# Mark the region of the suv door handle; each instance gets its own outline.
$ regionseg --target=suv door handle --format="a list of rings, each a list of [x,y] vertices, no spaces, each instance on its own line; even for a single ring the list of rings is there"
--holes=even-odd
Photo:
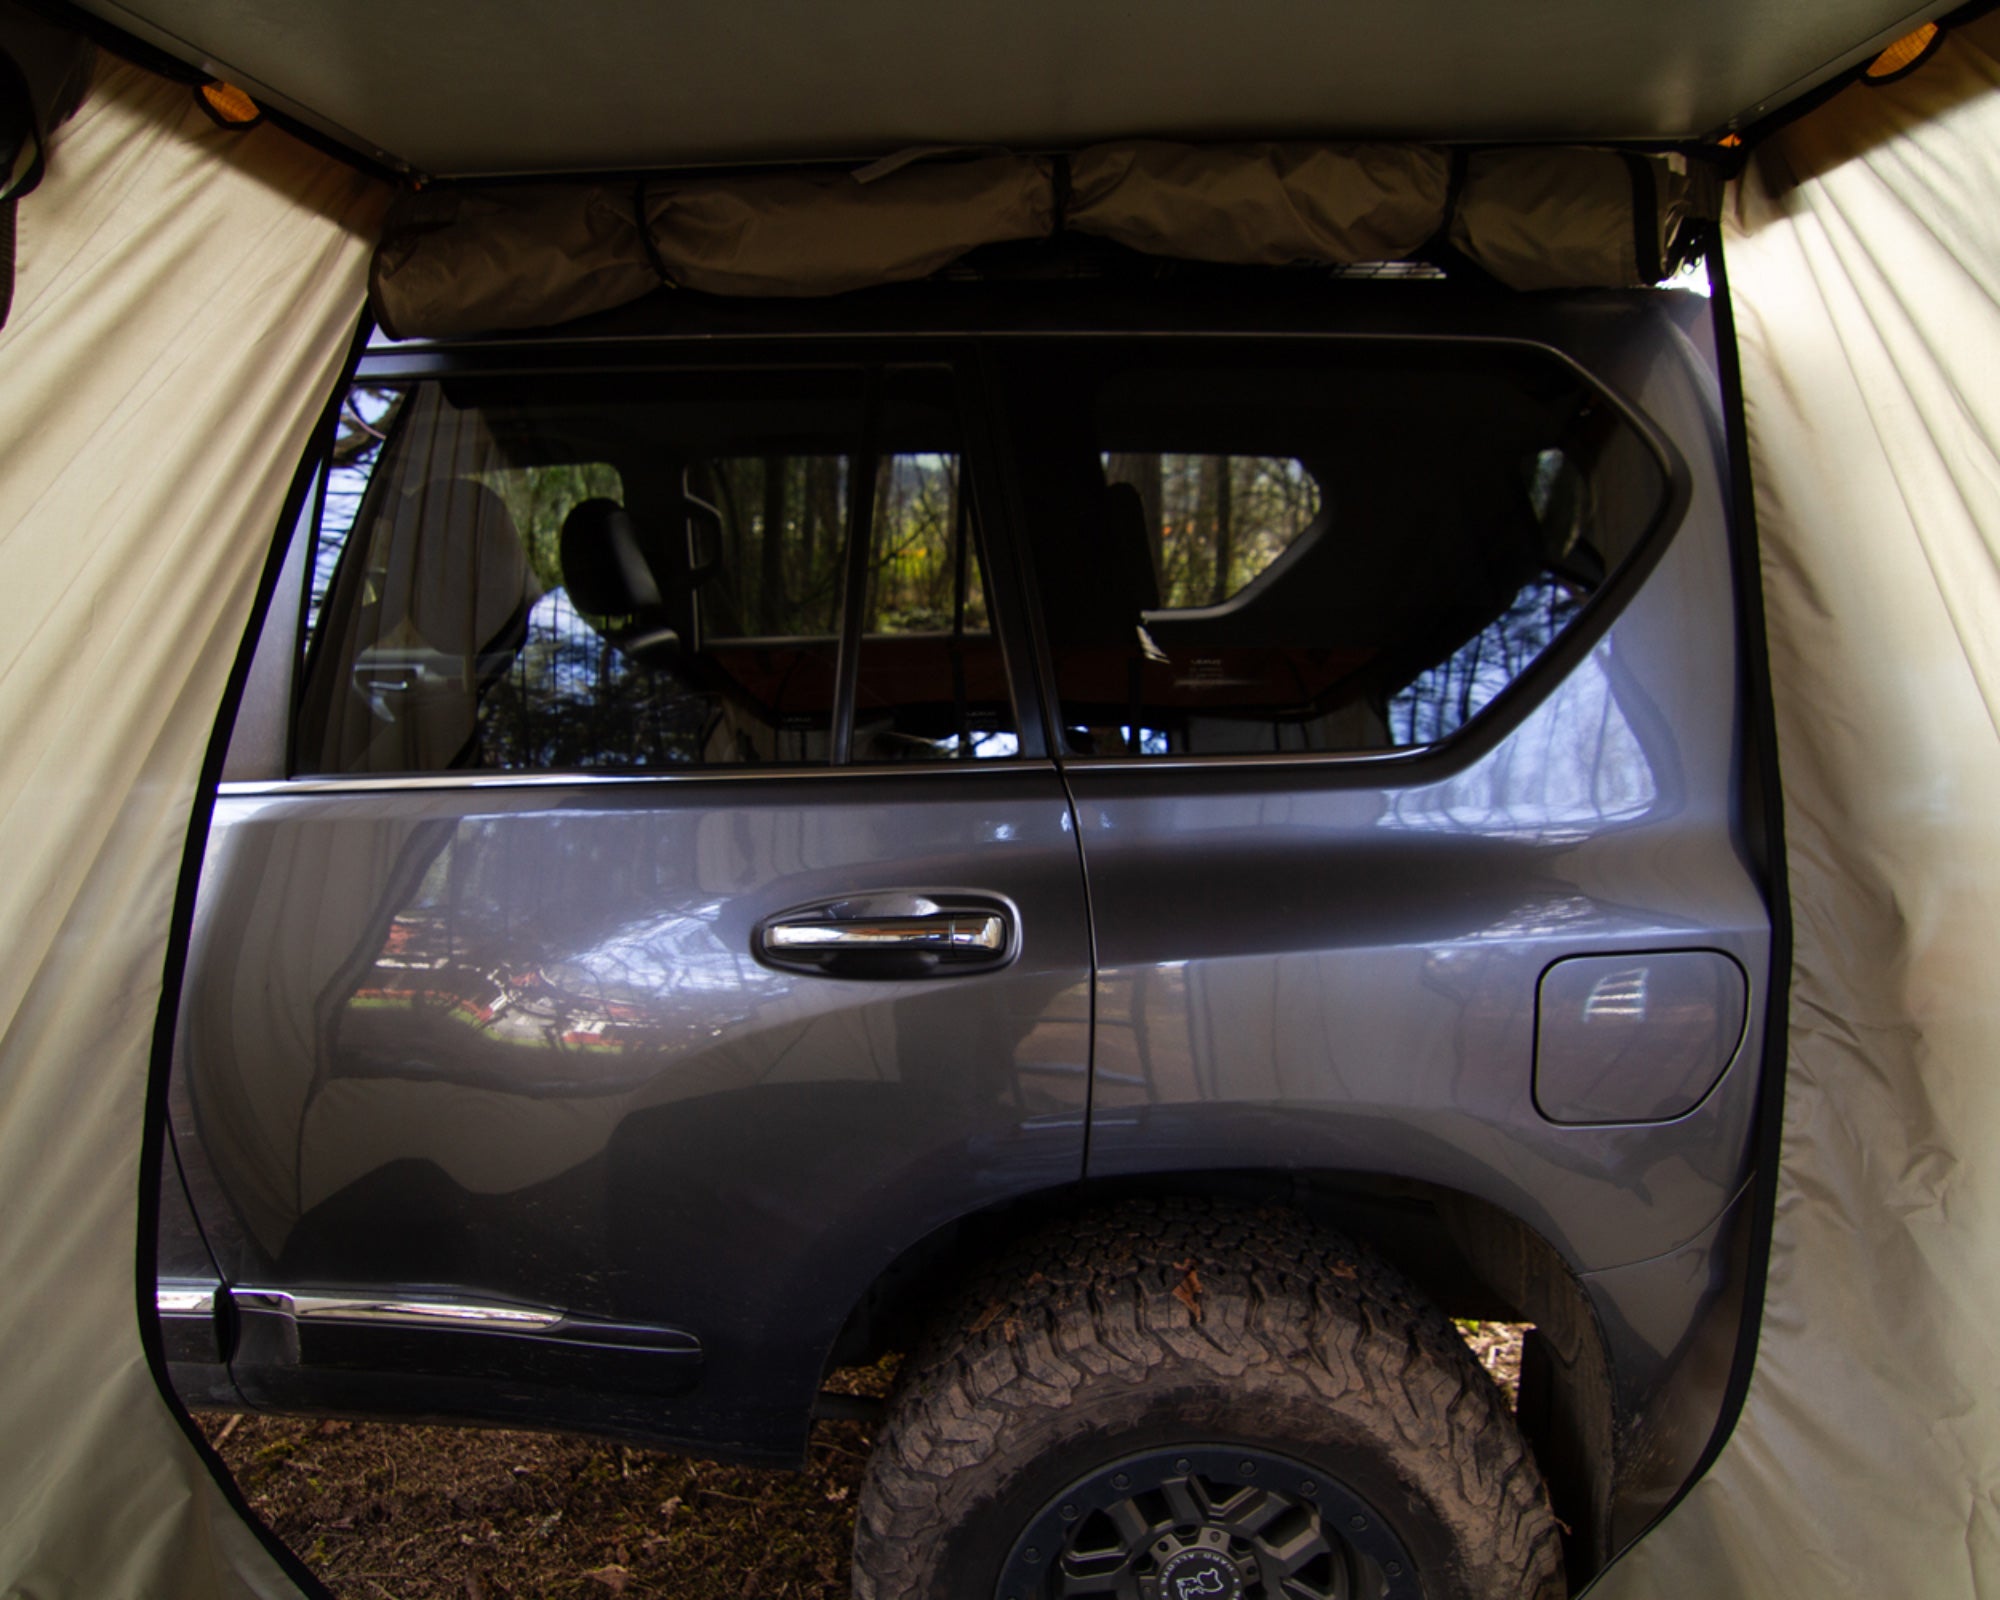
[[[926,896],[858,897],[789,912],[764,924],[757,935],[757,955],[771,965],[841,977],[903,978],[965,974],[1001,965],[1012,955],[1012,920],[1004,909],[990,905],[942,905]]]
[[[987,912],[854,920],[807,920],[775,923],[764,931],[767,950],[798,955],[832,955],[868,951],[970,956],[975,959],[1000,954],[1006,946],[1006,921],[999,913]]]

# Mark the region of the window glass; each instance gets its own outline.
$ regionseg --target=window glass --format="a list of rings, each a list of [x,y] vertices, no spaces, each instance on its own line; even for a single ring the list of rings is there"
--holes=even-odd
[[[1651,527],[1665,498],[1665,475],[1639,433],[1566,367],[1524,352],[1323,346],[1325,352],[1173,366],[1115,347],[1014,369],[1029,535],[1056,674],[1064,745],[1072,754],[1128,757],[1385,750],[1432,745],[1463,728],[1543,656]]]
[[[1002,758],[1020,753],[1002,656],[990,624],[974,509],[960,459],[951,453],[912,453],[883,457],[877,469],[858,672],[853,759],[860,762]]]
[[[1236,595],[1293,544],[1319,514],[1319,487],[1302,463],[1292,458],[1160,452],[1105,453],[1102,458],[1108,482],[1130,484],[1143,513],[1162,608],[1175,609],[1220,604]]]
[[[861,692],[873,760],[959,754],[1013,727],[984,604],[958,461],[950,387],[942,373],[891,373],[870,397],[865,373],[840,371],[796,374],[715,373],[560,384],[507,379],[355,388],[345,407],[315,546],[305,682],[294,746],[295,771],[338,773],[813,765],[830,761],[855,463],[874,479]]]
[[[398,390],[357,384],[348,391],[340,411],[314,543],[302,643],[312,637],[365,492],[402,396]]]
[[[848,495],[848,457],[843,455],[775,455],[717,458],[696,464],[693,481],[719,513],[722,558],[718,570],[702,587],[701,596],[708,633],[733,639],[836,635],[839,631]]]
[[[861,434],[861,378],[855,374],[800,375],[783,384],[745,375],[711,374],[672,382],[606,381],[568,393],[544,383],[422,384],[348,407],[382,436],[354,453],[345,490],[365,471],[345,541],[322,537],[318,568],[338,560],[308,662],[295,750],[296,770],[341,773],[461,770],[645,769],[817,763],[828,759],[837,632],[830,617],[775,616],[758,652],[730,660],[707,638],[709,617],[736,633],[738,602],[766,572],[766,530],[757,512],[724,522],[715,463],[763,453],[838,458]],[[837,550],[845,535],[844,506],[825,536]],[[343,512],[330,497],[323,528]]]

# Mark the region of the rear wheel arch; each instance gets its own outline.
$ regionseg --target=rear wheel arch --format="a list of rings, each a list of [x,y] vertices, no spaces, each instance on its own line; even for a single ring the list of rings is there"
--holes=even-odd
[[[1118,1199],[1003,1251],[961,1291],[906,1360],[861,1494],[855,1592],[937,1599],[982,1593],[1154,1593],[1180,1565],[1200,1565],[1215,1592],[1314,1595],[1380,1591],[1403,1600],[1551,1600],[1562,1591],[1558,1529],[1538,1470],[1499,1393],[1443,1316],[1380,1258],[1292,1207],[1205,1195]],[[1093,1497],[1130,1502],[1108,1519],[1092,1511]]]
[[[1367,1173],[1172,1172],[1059,1186],[964,1214],[909,1244],[858,1293],[824,1363],[827,1372],[918,1346],[937,1318],[998,1259],[1039,1234],[1072,1226],[1078,1217],[1133,1200],[1193,1199],[1289,1209],[1370,1251],[1449,1317],[1532,1323],[1523,1360],[1519,1421],[1548,1480],[1551,1502],[1567,1532],[1566,1551],[1573,1583],[1597,1571],[1608,1554],[1606,1526],[1614,1480],[1612,1388],[1605,1339],[1584,1289],[1558,1251],[1529,1224],[1486,1201],[1436,1185]]]

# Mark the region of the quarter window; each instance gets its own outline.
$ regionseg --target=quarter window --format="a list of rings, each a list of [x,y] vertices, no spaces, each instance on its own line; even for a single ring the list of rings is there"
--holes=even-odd
[[[1134,347],[1012,367],[1028,526],[1060,705],[1063,744],[1073,756],[1130,757],[1417,749],[1452,738],[1534,667],[1641,543],[1663,507],[1668,483],[1654,451],[1614,406],[1566,367],[1528,352],[1326,345],[1279,358],[1247,349],[1240,363],[1169,365]]]

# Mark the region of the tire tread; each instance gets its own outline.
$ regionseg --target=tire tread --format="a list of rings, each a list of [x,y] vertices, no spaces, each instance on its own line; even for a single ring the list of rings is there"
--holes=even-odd
[[[966,1509],[967,1483],[1014,1436],[1064,1426],[1066,1412],[1107,1391],[1126,1391],[1163,1379],[1247,1387],[1287,1405],[1341,1413],[1402,1442],[1396,1458],[1432,1502],[1449,1508],[1468,1570],[1452,1575],[1451,1592],[1493,1600],[1557,1600],[1563,1592],[1560,1540],[1542,1479],[1500,1393],[1450,1323],[1377,1258],[1290,1210],[1186,1199],[1127,1202],[1080,1218],[1066,1229],[1023,1241],[970,1286],[907,1362],[869,1465],[859,1505],[854,1580],[856,1600],[908,1600],[944,1593],[937,1567],[940,1542]]]

